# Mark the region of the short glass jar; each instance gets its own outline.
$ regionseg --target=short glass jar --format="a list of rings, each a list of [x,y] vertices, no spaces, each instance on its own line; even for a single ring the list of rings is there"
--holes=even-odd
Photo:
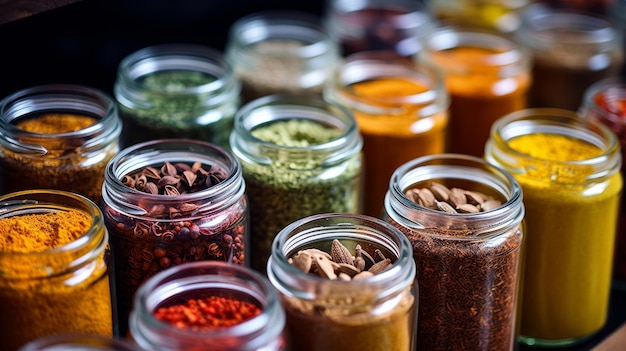
[[[593,83],[604,78],[618,75],[625,61],[623,44],[620,33],[607,18],[565,8],[555,8],[539,3],[527,7],[521,13],[522,22],[519,29],[513,33],[517,41],[529,51],[533,59],[532,76],[532,85],[529,92],[528,107],[545,108],[561,108],[575,111],[582,102],[584,90]]]
[[[130,331],[132,339],[145,350],[164,350],[179,351],[204,350],[227,351],[231,350],[246,351],[281,351],[289,349],[284,335],[285,321],[285,313],[277,293],[265,276],[246,267],[213,261],[190,263],[172,268],[155,275],[138,289],[130,319]],[[187,301],[198,301],[198,305],[208,307],[200,311]],[[184,317],[185,309],[190,316],[198,315],[197,319]],[[211,326],[210,322],[224,323],[218,327]],[[235,316],[228,313],[235,308],[238,312]],[[213,303],[219,304],[214,307],[215,311],[210,310]],[[206,317],[201,313],[205,313],[213,318]],[[253,310],[259,314],[251,315]]]
[[[626,175],[626,153],[622,151],[626,150],[626,79],[618,77],[611,77],[599,81],[593,84],[586,90],[580,112],[585,118],[593,118],[607,125],[615,134],[619,141],[622,152],[621,171],[623,179]],[[617,235],[613,270],[614,284],[622,289],[626,289],[626,196],[622,196],[621,200],[619,220]]]
[[[509,174],[474,156],[455,154],[440,154],[420,157],[407,162],[396,170],[390,180],[389,190],[386,195],[383,219],[399,229],[410,241],[418,270],[417,275],[420,289],[416,350],[513,350],[516,344],[517,308],[519,282],[521,275],[524,205],[520,186]]]
[[[105,93],[94,88],[78,85],[65,85],[58,84],[30,87],[11,94],[0,101],[0,190],[0,194],[32,189],[53,189],[80,193],[95,202],[99,201],[106,163],[119,151],[119,139],[122,129],[122,125],[115,102]]]
[[[318,18],[309,14],[295,11],[279,11],[275,10],[254,13],[239,19],[230,27],[225,52],[226,59],[232,66],[243,85],[242,94],[244,104],[262,96],[276,94],[289,94],[298,96],[319,97],[333,66],[339,58],[338,49],[322,27]]]
[[[411,57],[420,51],[422,37],[434,27],[434,22],[426,8],[420,1],[402,0],[326,0],[322,23],[333,41],[339,46],[340,54],[346,56],[359,52],[368,51],[390,51],[404,57]]]
[[[141,351],[137,346],[126,340],[116,339],[90,334],[72,334],[66,333],[64,334],[59,334],[46,336],[30,342],[19,349],[19,351],[107,351]]]
[[[466,154],[482,158],[484,151],[484,145],[488,138],[490,129],[493,122],[504,115],[526,107],[528,91],[531,85],[531,56],[513,40],[502,34],[463,27],[440,27],[425,36],[422,50],[416,57],[417,63],[433,66],[442,72],[450,98],[449,117],[449,145],[448,152]]]
[[[395,169],[408,160],[424,155],[441,153],[447,151],[448,116],[449,96],[444,84],[443,77],[433,68],[422,65],[418,67],[408,59],[380,52],[365,52],[350,55],[336,69],[324,91],[324,99],[329,102],[347,108],[354,116],[364,140],[363,146],[365,171],[364,213],[379,218],[383,207],[383,199],[388,188],[389,180]]]
[[[318,98],[300,98],[291,96],[271,95],[253,101],[243,106],[236,115],[234,129],[231,135],[231,150],[242,166],[250,205],[250,217],[252,268],[264,272],[271,249],[272,240],[281,228],[300,218],[318,213],[333,212],[359,213],[362,209],[363,180],[362,139],[352,113],[341,107],[329,104]]]
[[[114,268],[113,275],[118,332],[122,336],[126,334],[126,326],[134,295],[139,285],[153,275],[170,267],[194,261],[213,260],[249,266],[248,230],[249,216],[248,203],[240,164],[228,151],[214,144],[188,139],[159,139],[153,141],[141,143],[126,148],[110,161],[106,170],[101,207],[105,215],[105,223],[109,229]]]
[[[520,13],[526,6],[538,0],[432,0],[427,1],[428,9],[436,20],[443,23],[480,28],[500,33],[511,33],[518,29],[520,25]]]
[[[416,309],[418,297],[418,286],[415,279],[416,269],[409,240],[397,229],[377,218],[356,214],[325,213],[306,217],[289,224],[278,233],[272,245],[272,252],[267,267],[268,278],[281,295],[287,318],[287,334],[293,350],[310,351],[342,350],[347,351],[386,351],[390,350],[409,351],[414,349],[415,341]],[[308,273],[302,265],[300,258],[309,255],[313,260]],[[337,244],[350,252],[341,261],[335,251]],[[355,269],[359,264],[346,263],[345,258],[353,259],[360,258],[364,262],[362,268]],[[377,272],[372,265],[376,263],[385,265]]]
[[[171,138],[184,138],[195,139],[216,144],[223,147],[228,147],[228,136],[232,127],[233,117],[240,104],[241,83],[220,52],[202,45],[192,44],[172,43],[151,46],[139,50],[128,55],[119,63],[114,92],[124,124],[123,145],[127,146],[144,141]]]
[[[524,196],[525,216],[525,236],[524,279],[522,285],[520,339],[523,344],[542,346],[565,346],[583,342],[601,330],[607,321],[615,240],[623,180],[620,171],[621,158],[619,141],[610,129],[596,120],[582,118],[577,112],[560,109],[525,109],[504,116],[494,124],[485,151],[487,161],[511,174],[520,182]]]
[[[0,311],[0,336],[3,350],[14,351],[28,342],[53,334],[74,333],[87,333],[111,338],[113,334],[110,287],[109,283],[108,234],[104,224],[103,214],[94,202],[78,194],[55,190],[28,190],[0,196]]]

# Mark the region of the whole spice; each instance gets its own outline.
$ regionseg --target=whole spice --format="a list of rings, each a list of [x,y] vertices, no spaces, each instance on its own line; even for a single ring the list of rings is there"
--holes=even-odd
[[[95,227],[94,220],[87,213],[77,209],[48,209],[41,211],[26,210],[25,214],[19,214],[19,207],[36,206],[38,200],[42,202],[54,195],[45,194],[41,199],[37,199],[37,193],[26,192],[26,198],[12,197],[16,192],[0,199],[4,206],[0,211],[0,293],[0,337],[3,341],[3,349],[12,351],[33,340],[53,334],[81,333],[112,337],[113,331],[108,274],[105,258],[108,253],[105,249],[106,239],[102,223]],[[85,241],[87,235],[95,235],[89,242]],[[23,199],[22,205],[15,205]]]

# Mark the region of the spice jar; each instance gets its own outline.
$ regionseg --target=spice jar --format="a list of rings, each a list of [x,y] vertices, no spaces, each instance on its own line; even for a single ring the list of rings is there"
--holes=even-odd
[[[165,138],[190,138],[212,143],[224,147],[228,147],[228,136],[232,128],[233,116],[240,104],[241,83],[234,73],[231,66],[223,57],[221,52],[202,45],[174,43],[155,45],[141,49],[128,55],[119,63],[114,92],[124,123],[123,144],[128,146],[139,142]]]
[[[242,96],[244,104],[262,96],[276,94],[288,94],[300,96],[315,97],[321,96],[321,90],[339,56],[337,48],[323,28],[318,17],[295,11],[265,11],[248,15],[239,19],[230,27],[225,52],[226,59],[231,65],[243,84]]]
[[[240,163],[228,152],[214,144],[188,139],[159,139],[153,141],[136,144],[121,151],[107,166],[101,206],[105,215],[105,222],[111,234],[110,241],[114,264],[115,300],[119,335],[125,335],[133,297],[139,285],[155,274],[170,267],[195,261],[212,260],[248,266],[248,204]]]
[[[105,165],[119,150],[119,137],[123,127],[115,103],[106,93],[86,86],[57,84],[30,87],[11,94],[0,101],[0,178],[0,194],[33,189],[54,189],[79,193],[95,202],[99,201]]]
[[[200,350],[279,351],[288,350],[284,333],[285,315],[278,294],[268,280],[258,272],[246,267],[213,261],[191,263],[169,269],[154,276],[144,283],[137,292],[129,323],[132,339],[145,350],[162,350],[181,351]]]
[[[533,82],[529,92],[529,107],[545,108],[550,107],[576,110],[582,102],[584,90],[595,81],[618,74],[624,62],[624,56],[621,39],[619,33],[606,18],[566,8],[559,9],[540,4],[534,4],[521,11],[521,26],[514,34],[517,41],[528,49],[533,58],[532,78]]]
[[[523,188],[525,212],[525,241],[524,278],[522,289],[520,341],[530,345],[563,346],[582,342],[600,330],[606,324],[611,284],[611,270],[622,183],[620,168],[621,157],[619,141],[607,127],[594,120],[585,119],[573,111],[558,109],[524,109],[505,116],[494,124],[486,149],[486,157],[489,162],[512,174]]]
[[[444,23],[472,27],[481,28],[501,33],[511,33],[518,29],[520,24],[520,13],[526,6],[539,0],[458,0],[454,1],[446,0],[430,0],[428,3],[428,9],[437,20]]]
[[[273,95],[257,99],[243,106],[236,115],[234,130],[231,135],[231,149],[242,165],[250,204],[250,216],[252,268],[264,272],[271,249],[271,244],[278,231],[288,224],[300,218],[317,213],[334,212],[357,213],[361,211],[363,179],[362,164],[362,139],[353,116],[350,112],[341,107],[326,103],[318,98],[298,98],[291,96]]]
[[[0,337],[4,350],[13,351],[33,340],[53,334],[72,333],[87,333],[111,338],[113,333],[108,264],[108,234],[104,224],[102,212],[92,201],[78,194],[56,190],[29,190],[0,196],[0,278]]]
[[[390,51],[404,57],[409,57],[420,51],[422,37],[435,26],[428,10],[419,1],[401,0],[366,0],[362,1],[348,0],[328,0],[326,4],[322,20],[323,25],[333,41],[339,46],[340,54],[344,56],[363,51]]]
[[[73,334],[65,333],[63,334],[49,335],[30,342],[19,349],[19,351],[65,351],[69,350],[84,351],[139,351],[140,349],[130,342],[126,340],[115,339],[91,334]]]
[[[418,288],[415,278],[416,270],[409,241],[404,235],[390,225],[377,218],[356,214],[325,213],[309,216],[290,223],[278,233],[272,245],[272,252],[267,267],[268,278],[280,294],[287,318],[287,334],[293,350],[306,351],[338,350],[349,351],[386,351],[390,350],[405,351],[413,350],[415,339],[416,307]]]
[[[364,140],[365,179],[364,214],[379,217],[383,207],[383,200],[393,171],[399,166],[410,159],[424,155],[441,153],[446,151],[449,97],[440,74],[432,68],[424,66],[417,67],[407,59],[397,58],[387,53],[365,52],[351,55],[336,70],[324,91],[325,100],[348,108],[354,115]]]
[[[417,274],[420,290],[417,336],[417,350],[513,350],[516,343],[516,315],[523,232],[522,224],[524,209],[521,188],[512,176],[474,156],[455,154],[440,154],[420,157],[402,164],[393,174],[385,200],[384,220],[400,230],[410,241],[418,270]]]
[[[449,152],[465,154],[482,157],[484,152],[484,145],[489,136],[490,127],[494,121],[506,114],[526,107],[527,94],[531,84],[530,55],[514,41],[502,34],[459,27],[442,27],[425,36],[423,49],[416,57],[417,63],[435,66],[443,73],[450,99],[449,116]]]
[[[606,125],[614,132],[618,139],[620,144],[621,150],[626,150],[626,81],[618,77],[610,77],[597,82],[591,85],[586,91],[584,95],[583,103],[580,108],[580,112],[584,117],[595,119]],[[613,274],[615,285],[626,288],[626,197],[622,196],[621,201],[618,227],[614,259]],[[621,169],[622,179],[626,173],[626,154],[622,153]]]

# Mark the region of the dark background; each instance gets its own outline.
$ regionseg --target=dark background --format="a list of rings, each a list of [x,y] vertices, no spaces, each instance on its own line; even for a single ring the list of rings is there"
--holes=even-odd
[[[47,1],[45,7],[41,0],[0,0],[0,98],[24,88],[42,84],[61,83],[81,84],[101,89],[111,95],[118,63],[127,55],[146,46],[170,42],[185,42],[202,44],[223,51],[227,38],[227,31],[234,21],[245,15],[260,11],[274,9],[303,11],[322,16],[324,0],[311,1],[247,0],[74,0]],[[626,320],[626,290],[614,289],[611,301],[611,309],[607,325],[600,333],[583,345],[559,349],[564,351],[590,350]],[[541,349],[520,346],[519,351]],[[25,8],[30,4],[35,8]]]

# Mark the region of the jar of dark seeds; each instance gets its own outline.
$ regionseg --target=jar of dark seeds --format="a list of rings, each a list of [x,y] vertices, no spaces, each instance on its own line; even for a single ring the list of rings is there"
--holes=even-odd
[[[230,153],[213,144],[187,139],[160,139],[135,145],[122,150],[107,166],[101,206],[105,215],[105,222],[111,235],[110,239],[114,263],[115,300],[120,333],[124,335],[134,293],[139,285],[153,275],[169,267],[194,261],[213,260],[242,265],[248,265],[248,204],[240,164]]]
[[[24,190],[41,189],[52,189],[75,192],[88,197],[95,202],[99,201],[106,164],[119,150],[119,141],[122,125],[115,102],[106,93],[90,87],[75,85],[43,85],[23,89],[2,99],[0,105],[0,194]]]
[[[262,96],[274,94],[290,94],[300,96],[321,96],[321,90],[333,66],[339,58],[337,47],[323,29],[319,19],[308,14],[294,11],[268,11],[251,14],[240,19],[230,27],[225,53],[226,60],[230,63],[243,84],[242,96],[245,103]]]
[[[510,175],[473,156],[449,154],[440,154],[418,158],[404,164],[395,171],[390,181],[390,188],[386,195],[384,219],[405,234],[412,244],[420,290],[417,335],[417,349],[433,351],[442,350],[513,350],[516,340],[516,310],[522,237],[521,221],[525,215],[520,187]]]
[[[240,104],[241,83],[223,57],[221,53],[211,48],[200,45],[175,43],[157,45],[144,48],[128,55],[120,62],[114,87],[114,92],[124,124],[123,145],[127,146],[140,142],[163,138],[189,138],[213,143],[223,147],[228,145],[228,136],[232,127],[233,116]]]
[[[347,110],[314,98],[300,98],[274,95],[258,99],[245,105],[236,115],[234,130],[231,136],[231,149],[242,165],[250,204],[252,267],[264,272],[272,241],[280,229],[299,218],[319,213],[334,212],[359,213],[362,207],[362,140],[354,119]]]
[[[326,213],[306,217],[289,224],[278,233],[272,245],[272,251],[267,267],[268,278],[280,293],[287,316],[287,334],[293,350],[306,351],[326,351],[331,350],[354,351],[405,351],[414,350],[416,314],[418,287],[415,279],[416,267],[409,241],[399,230],[378,218],[355,214]]]

